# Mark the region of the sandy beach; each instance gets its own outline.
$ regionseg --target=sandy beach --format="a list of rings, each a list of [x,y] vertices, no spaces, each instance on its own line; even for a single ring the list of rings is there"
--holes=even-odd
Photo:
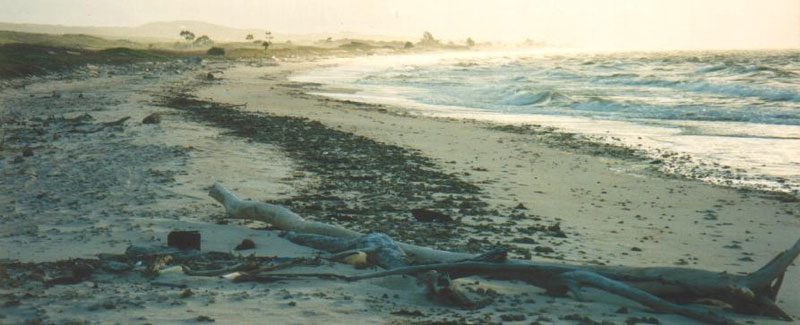
[[[280,204],[309,219],[335,224],[363,232],[382,232],[399,241],[474,254],[503,246],[513,258],[582,264],[689,267],[735,274],[754,271],[796,242],[800,229],[800,204],[796,198],[773,193],[729,188],[661,174],[650,160],[630,156],[629,149],[597,143],[544,126],[514,127],[475,121],[424,117],[402,107],[341,101],[308,93],[332,91],[317,84],[290,82],[289,75],[329,64],[314,60],[268,64],[254,61],[180,62],[93,67],[0,88],[0,244],[0,323],[109,324],[151,324],[204,322],[297,324],[552,323],[636,323],[655,318],[662,324],[693,324],[686,317],[651,313],[634,302],[587,288],[588,302],[546,296],[541,289],[521,283],[471,278],[457,280],[467,291],[494,301],[482,309],[462,310],[432,303],[412,277],[396,276],[350,283],[330,280],[303,280],[266,283],[234,283],[225,278],[189,276],[177,270],[148,279],[132,263],[130,271],[114,271],[99,263],[90,279],[71,285],[47,285],[43,283],[69,270],[69,259],[97,260],[97,254],[124,254],[129,246],[164,245],[170,230],[198,230],[202,236],[202,251],[303,260],[292,271],[355,274],[364,270],[316,258],[320,252],[287,241],[264,223],[224,219],[224,209],[207,196],[208,188],[217,181],[244,198]],[[777,304],[793,317],[800,319],[800,267],[789,267]],[[178,92],[192,94],[200,100],[230,105],[232,112],[182,110],[165,104],[164,99]],[[440,210],[455,219],[451,223],[416,222],[410,211],[419,208]],[[786,322],[723,312],[740,323],[782,324]],[[254,250],[233,250],[244,238],[255,242]],[[160,124],[141,123],[146,116],[159,112]]]

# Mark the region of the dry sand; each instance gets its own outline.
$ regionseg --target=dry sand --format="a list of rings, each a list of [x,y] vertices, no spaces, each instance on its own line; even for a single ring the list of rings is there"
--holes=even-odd
[[[164,63],[116,68],[99,67],[0,91],[0,119],[5,135],[0,158],[0,323],[35,321],[62,323],[181,323],[202,321],[204,315],[221,323],[410,323],[445,320],[478,323],[499,322],[523,315],[522,323],[579,323],[578,317],[621,323],[632,317],[656,317],[663,323],[691,323],[682,316],[649,314],[635,303],[590,290],[591,303],[544,296],[541,290],[521,284],[471,278],[458,281],[480,293],[491,289],[499,294],[490,306],[469,312],[431,304],[411,279],[400,276],[354,283],[312,280],[260,284],[231,282],[225,279],[169,273],[150,281],[135,271],[123,274],[98,271],[90,280],[73,285],[44,286],[41,281],[59,270],[50,264],[19,264],[94,257],[101,253],[122,254],[129,245],[163,245],[170,229],[200,230],[204,251],[230,252],[243,238],[253,239],[257,248],[235,254],[297,258],[316,256],[316,251],[289,243],[257,223],[239,221],[220,226],[223,209],[206,196],[208,186],[219,181],[242,197],[281,203],[311,218],[367,230],[383,230],[396,238],[445,248],[477,251],[504,244],[516,257],[636,266],[677,265],[734,273],[754,271],[792,244],[800,233],[800,205],[763,193],[729,189],[688,180],[664,177],[653,170],[649,161],[623,158],[613,149],[602,147],[599,153],[589,154],[585,143],[549,132],[531,134],[475,122],[417,117],[402,108],[356,104],[307,95],[307,91],[325,91],[316,85],[291,83],[286,77],[294,71],[313,68],[320,63],[286,63],[270,67],[224,63],[206,64]],[[322,124],[284,120],[308,129],[310,139],[335,136],[341,147],[331,145],[331,154],[347,154],[356,164],[371,157],[352,153],[369,146],[372,153],[397,152],[400,161],[438,179],[420,187],[410,173],[391,174],[366,161],[362,172],[382,179],[407,181],[418,193],[392,198],[400,189],[379,198],[338,176],[338,170],[308,156],[315,153],[255,129],[243,131],[240,124],[223,127],[199,114],[153,105],[169,87],[196,88],[199,98],[232,104],[248,103],[241,110],[279,117],[303,117]],[[800,319],[800,268],[793,266],[789,270],[778,302],[790,315]],[[435,205],[459,219],[455,225],[419,225],[407,210]],[[325,262],[299,271],[356,273],[350,266]],[[322,196],[337,197],[350,216],[344,219],[334,206],[314,206],[313,200]],[[161,124],[141,124],[142,118],[153,112],[164,112]],[[730,315],[742,322],[784,324],[764,318]],[[559,224],[564,236],[530,230]],[[132,117],[121,127],[102,127],[102,123],[126,116]],[[183,284],[195,294],[181,299],[182,288],[165,287],[157,283]],[[450,199],[434,186],[459,185]],[[458,208],[468,197],[483,205],[478,208]],[[211,70],[223,79],[209,82],[201,79]],[[89,113],[93,120],[70,119]],[[33,148],[32,155],[23,156],[24,147]],[[391,208],[357,206],[377,203]],[[628,306],[629,313],[615,313],[622,306]],[[403,315],[418,310],[420,315]]]

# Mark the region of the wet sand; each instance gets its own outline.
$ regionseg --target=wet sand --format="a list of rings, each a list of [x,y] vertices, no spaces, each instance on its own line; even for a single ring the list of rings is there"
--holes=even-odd
[[[281,323],[405,323],[446,320],[482,323],[524,318],[520,323],[576,322],[579,317],[622,323],[631,317],[656,317],[663,323],[687,323],[681,316],[649,314],[636,304],[590,290],[593,303],[544,296],[539,289],[518,284],[470,278],[458,281],[477,292],[498,292],[493,305],[469,312],[431,304],[409,278],[397,277],[354,283],[314,280],[256,284],[171,273],[160,276],[157,281],[184,284],[195,294],[182,298],[185,289],[163,287],[135,272],[120,274],[99,271],[91,279],[75,285],[47,287],[30,274],[38,267],[47,278],[60,266],[46,263],[71,258],[93,259],[99,253],[122,254],[129,245],[163,244],[170,229],[192,229],[201,231],[204,251],[230,252],[243,238],[253,239],[257,248],[235,254],[307,258],[317,255],[313,250],[289,243],[259,223],[239,221],[222,222],[223,209],[205,195],[209,186],[218,181],[242,197],[282,204],[308,218],[342,225],[361,231],[382,231],[401,241],[476,253],[500,246],[510,250],[512,257],[635,266],[676,265],[735,273],[753,271],[790,246],[800,233],[800,203],[767,193],[737,190],[661,175],[648,160],[631,158],[626,149],[594,144],[544,127],[508,128],[479,122],[418,117],[400,107],[343,102],[306,93],[324,91],[318,85],[289,82],[287,75],[319,64],[303,62],[260,67],[247,64],[217,63],[201,64],[171,63],[100,69],[98,74],[83,71],[0,92],[4,145],[0,153],[1,258],[4,267],[0,321],[14,323],[38,319],[55,323],[72,320],[106,323],[167,323],[203,321],[202,315],[227,324],[268,320]],[[162,107],[164,96],[188,90],[201,101],[247,105],[223,111]],[[800,268],[790,267],[778,302],[791,316],[800,317]],[[432,224],[415,221],[409,210],[417,208],[433,209],[455,217],[455,223]],[[359,272],[348,265],[326,263],[310,268],[315,272]],[[161,124],[144,124],[139,121],[152,112],[163,112]],[[762,318],[733,315],[736,320],[783,324]],[[104,127],[102,123],[130,116],[123,126]],[[620,306],[629,306],[628,314],[616,313]],[[203,80],[210,71],[220,79]]]

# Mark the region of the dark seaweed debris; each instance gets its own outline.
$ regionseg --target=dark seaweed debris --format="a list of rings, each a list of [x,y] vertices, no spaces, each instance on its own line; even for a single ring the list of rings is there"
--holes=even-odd
[[[433,225],[416,222],[411,215],[411,209],[429,209],[452,215],[469,216],[487,215],[487,204],[477,197],[481,192],[480,188],[438,168],[432,160],[409,149],[377,142],[368,138],[328,127],[319,122],[303,118],[242,111],[233,106],[199,99],[182,91],[173,90],[160,98],[159,105],[190,112],[190,118],[212,123],[216,126],[232,130],[228,134],[254,141],[276,145],[285,151],[288,156],[298,162],[301,173],[309,173],[318,177],[317,181],[298,189],[300,194],[287,200],[273,201],[309,218],[335,223],[361,232],[382,232],[400,240],[444,248],[451,247],[458,236],[459,221]]]
[[[605,143],[573,133],[564,132],[560,131],[555,128],[538,125],[525,124],[520,126],[510,125],[492,125],[487,128],[500,131],[533,136],[538,142],[543,143],[552,148],[567,150],[578,153],[596,156],[610,157],[635,161],[644,161],[648,159],[635,151],[635,149],[622,146]]]

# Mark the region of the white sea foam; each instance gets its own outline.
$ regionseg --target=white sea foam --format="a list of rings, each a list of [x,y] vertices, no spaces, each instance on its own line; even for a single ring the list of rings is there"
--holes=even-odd
[[[753,173],[789,178],[796,190],[800,181],[800,81],[800,52],[632,53],[561,53],[543,51],[508,53],[469,53],[383,57],[352,60],[331,68],[292,77],[299,81],[316,81],[361,90],[353,94],[325,94],[353,100],[397,104],[415,109],[422,113],[443,116],[488,119],[505,123],[527,123],[550,124],[573,132],[622,138],[626,144],[693,154],[703,160],[749,170]]]

